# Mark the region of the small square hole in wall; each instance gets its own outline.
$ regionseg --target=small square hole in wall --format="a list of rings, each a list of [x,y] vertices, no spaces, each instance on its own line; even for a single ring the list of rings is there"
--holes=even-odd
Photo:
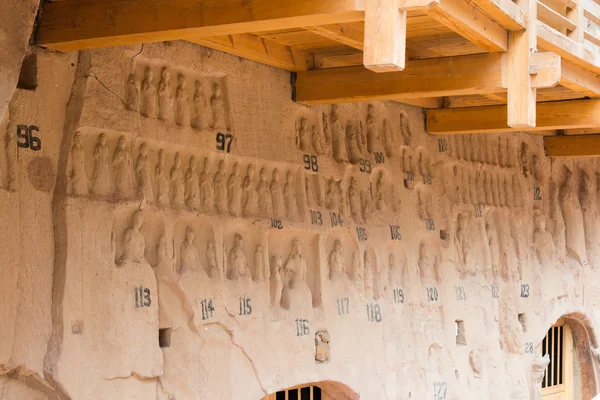
[[[171,337],[172,329],[170,328],[166,328],[162,329],[159,329],[159,347],[162,348],[166,348],[170,347],[171,343]]]
[[[440,239],[443,240],[447,240],[449,237],[447,230],[443,229],[441,230],[440,231]]]
[[[23,60],[18,81],[17,86],[18,88],[28,90],[34,90],[38,87],[37,80],[37,57],[35,53],[32,53],[25,56]]]
[[[464,321],[460,320],[455,320],[456,326],[456,344],[459,345],[466,345],[466,339]]]
[[[518,319],[522,327],[523,332],[527,332],[527,319],[525,314],[524,313],[520,313],[519,315],[518,313]]]

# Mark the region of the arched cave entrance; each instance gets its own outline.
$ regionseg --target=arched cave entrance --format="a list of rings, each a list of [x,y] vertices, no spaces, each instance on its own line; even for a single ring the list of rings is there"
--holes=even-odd
[[[597,346],[596,336],[585,315],[578,313],[572,313],[563,316],[554,323],[547,332],[541,344],[541,356],[549,355],[550,360],[543,379],[541,392],[543,400],[582,400],[594,398],[598,393],[594,358],[599,356]]]

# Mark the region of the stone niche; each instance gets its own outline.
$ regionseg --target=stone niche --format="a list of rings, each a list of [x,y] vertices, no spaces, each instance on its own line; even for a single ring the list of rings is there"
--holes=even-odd
[[[50,212],[41,217],[53,242],[40,257],[50,287],[42,301],[52,305],[42,326],[48,333],[36,362],[11,355],[23,326],[14,307],[2,311],[0,354],[7,379],[0,380],[2,390],[15,392],[14,371],[36,379],[27,390],[45,387],[43,392],[78,399],[259,399],[286,388],[318,382],[334,399],[527,398],[540,378],[531,375],[532,364],[541,365],[540,344],[549,326],[565,313],[586,316],[587,340],[577,340],[578,346],[592,346],[596,324],[598,244],[597,164],[588,160],[550,161],[544,156],[542,140],[525,134],[490,134],[434,137],[425,132],[421,109],[394,102],[357,103],[308,107],[292,102],[288,73],[189,44],[176,42],[107,49],[82,52],[70,76],[74,90],[44,130],[57,136],[45,154],[57,167],[50,191],[15,172],[22,166],[13,150],[18,122],[5,123],[6,141],[0,148],[0,222],[27,232],[36,228],[24,214],[26,194],[42,192]],[[11,289],[32,279],[17,273],[27,258],[4,230],[2,294],[9,305],[28,295]],[[41,68],[37,92],[65,80],[68,57],[45,54],[54,63]],[[45,99],[15,97],[13,118],[26,119]]]

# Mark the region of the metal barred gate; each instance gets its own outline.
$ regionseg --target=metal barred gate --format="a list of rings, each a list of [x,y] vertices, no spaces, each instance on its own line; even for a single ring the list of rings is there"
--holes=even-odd
[[[324,391],[317,386],[307,386],[303,387],[298,387],[287,389],[267,396],[262,400],[333,400]]]
[[[572,400],[573,396],[573,338],[571,330],[568,324],[563,321],[559,321],[549,329],[546,336],[542,342],[542,356],[548,354],[550,358],[550,362],[545,372],[544,378],[542,382],[542,399],[547,400]]]

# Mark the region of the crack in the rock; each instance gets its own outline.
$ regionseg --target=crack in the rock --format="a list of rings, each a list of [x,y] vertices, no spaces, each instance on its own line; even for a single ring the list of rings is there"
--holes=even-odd
[[[265,396],[269,394],[268,393],[262,383],[259,376],[258,371],[253,361],[249,355],[244,348],[235,342],[233,332],[226,326],[220,322],[214,322],[212,323],[205,324],[205,326],[209,326],[214,325],[221,327],[228,335],[232,344],[240,350],[245,357],[249,362],[251,366],[254,373],[255,377]]]
[[[122,376],[107,377],[103,379],[108,381],[117,380],[122,380],[126,379],[135,378],[141,381],[144,381],[155,380],[159,378],[159,376],[145,376],[138,373],[134,371],[132,371],[129,375],[123,376]]]

